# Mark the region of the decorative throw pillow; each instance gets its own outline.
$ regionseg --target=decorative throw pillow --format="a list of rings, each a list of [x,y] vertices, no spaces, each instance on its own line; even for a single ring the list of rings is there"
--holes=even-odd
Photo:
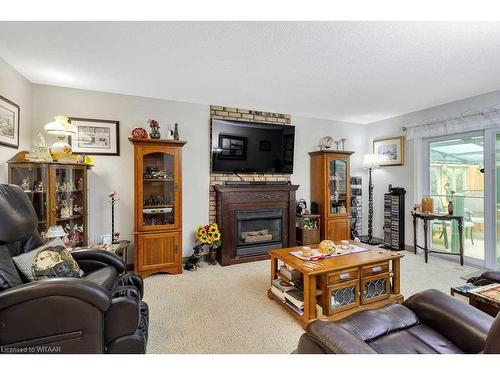
[[[73,258],[61,239],[56,239],[32,251],[13,258],[14,261],[21,272],[30,280],[37,280],[45,278],[60,277],[80,277],[82,273],[77,263]]]

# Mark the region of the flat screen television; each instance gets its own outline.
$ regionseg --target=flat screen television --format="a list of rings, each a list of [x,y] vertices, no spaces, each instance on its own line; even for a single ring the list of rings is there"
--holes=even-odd
[[[212,119],[212,159],[211,168],[212,172],[233,173],[278,173],[289,174],[293,173],[295,127],[289,125],[267,124]]]

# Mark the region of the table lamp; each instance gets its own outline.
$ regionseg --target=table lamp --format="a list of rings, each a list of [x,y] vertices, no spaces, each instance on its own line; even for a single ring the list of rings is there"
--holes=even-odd
[[[63,228],[61,225],[53,225],[48,228],[48,229],[44,237],[50,240],[51,240],[55,238],[61,238],[65,244],[66,246],[68,241],[67,237],[69,235],[68,234]]]
[[[368,243],[371,244],[373,243],[373,191],[372,174],[372,170],[379,167],[379,160],[377,154],[365,154],[363,161],[363,167],[369,170],[369,199],[368,222]]]
[[[47,133],[57,136],[58,141],[54,143],[51,147],[51,152],[54,159],[57,160],[64,155],[70,156],[72,152],[71,146],[66,142],[65,138],[68,136],[73,136],[77,134],[77,130],[75,126],[70,123],[68,118],[64,116],[55,116],[53,122],[46,124],[44,128]]]

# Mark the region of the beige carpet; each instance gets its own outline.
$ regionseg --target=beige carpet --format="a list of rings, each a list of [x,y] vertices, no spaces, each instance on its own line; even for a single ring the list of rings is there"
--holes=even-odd
[[[145,279],[145,298],[150,308],[150,320],[148,353],[289,353],[295,349],[299,338],[303,331],[300,325],[278,304],[267,297],[269,283],[270,261],[262,261],[226,267],[206,265],[196,272],[185,272],[180,275],[156,275]],[[405,252],[405,256],[402,260],[402,293],[407,297],[419,291],[430,288],[437,288],[448,294],[450,286],[463,284],[462,275],[473,272],[475,268],[467,266],[461,267],[454,257],[450,261],[431,256],[428,264],[424,263],[423,256]]]

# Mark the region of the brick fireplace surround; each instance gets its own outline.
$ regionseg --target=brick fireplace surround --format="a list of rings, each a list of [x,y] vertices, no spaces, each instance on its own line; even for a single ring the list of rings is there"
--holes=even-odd
[[[272,124],[278,124],[291,125],[291,116],[288,114],[272,113],[239,108],[210,105],[210,127],[213,119],[220,119],[253,122]],[[209,214],[209,222],[213,224],[216,220],[216,206],[214,185],[223,185],[228,181],[241,181],[238,177],[233,174],[221,173],[210,173]],[[239,175],[246,181],[253,181],[286,182],[290,181],[290,174],[274,174],[270,173],[260,174],[245,174],[243,173]],[[211,138],[209,150],[211,154]]]

